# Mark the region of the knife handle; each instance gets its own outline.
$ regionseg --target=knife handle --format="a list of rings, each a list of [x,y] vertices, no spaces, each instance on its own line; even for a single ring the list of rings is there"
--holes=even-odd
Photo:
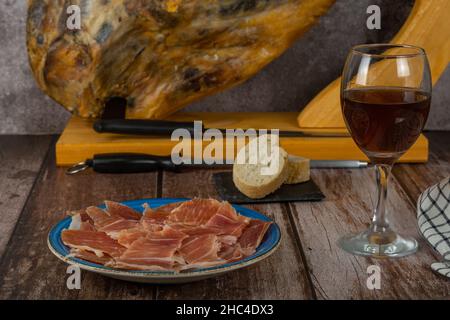
[[[179,167],[173,163],[170,157],[157,156],[144,154],[130,153],[116,153],[114,154],[103,154],[95,155],[93,159],[87,160],[86,164],[91,167],[95,172],[102,173],[136,173],[151,172],[159,170],[178,171]]]
[[[122,119],[102,119],[95,122],[93,127],[96,132],[101,133],[133,134],[140,135],[171,135],[174,130],[179,129],[187,129],[192,136],[194,136],[194,122],[180,122],[157,120]]]

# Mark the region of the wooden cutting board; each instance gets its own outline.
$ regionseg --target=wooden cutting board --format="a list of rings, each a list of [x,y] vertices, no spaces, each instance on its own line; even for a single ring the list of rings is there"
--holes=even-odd
[[[98,134],[92,129],[93,121],[76,117],[72,117],[56,145],[56,158],[58,166],[69,166],[91,157],[95,154],[106,153],[132,152],[159,155],[170,155],[172,149],[178,142],[170,140],[170,137],[156,137],[110,134]],[[168,118],[168,120],[187,121],[202,120],[206,128],[245,128],[266,129],[277,128],[281,130],[300,131],[296,120],[299,113],[294,112],[226,113],[205,113],[179,113]],[[350,137],[322,137],[318,138],[302,137],[284,137],[279,139],[281,146],[290,154],[302,156],[315,160],[367,160],[366,156],[362,153]],[[422,134],[413,146],[399,161],[403,162],[426,162],[428,158],[428,141]],[[308,129],[309,132],[347,132],[342,128],[327,128],[325,129]],[[204,149],[210,142],[203,142]],[[224,149],[228,148],[225,141]]]

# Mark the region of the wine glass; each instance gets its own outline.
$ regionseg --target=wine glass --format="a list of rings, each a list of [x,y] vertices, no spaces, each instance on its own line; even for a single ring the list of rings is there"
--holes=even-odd
[[[409,45],[372,44],[368,45],[359,45],[352,48],[344,68],[341,86],[341,106],[346,125],[354,141],[375,166],[378,189],[373,219],[369,229],[359,234],[344,237],[339,240],[340,247],[353,254],[377,257],[401,257],[417,252],[418,244],[415,239],[401,236],[391,229],[386,208],[387,191],[389,176],[394,163],[414,144],[424,128],[429,113],[432,87],[430,69],[425,51],[421,48]]]

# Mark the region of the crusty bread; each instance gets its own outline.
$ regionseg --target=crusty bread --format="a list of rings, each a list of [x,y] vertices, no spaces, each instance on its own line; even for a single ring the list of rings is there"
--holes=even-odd
[[[310,160],[305,158],[291,155],[288,155],[288,173],[287,178],[285,182],[287,184],[295,184],[305,182],[310,180]]]
[[[281,147],[276,146],[271,151],[270,142],[267,154],[261,154],[258,150],[257,146],[259,140],[264,139],[270,141],[270,136],[264,135],[263,136],[253,139],[244,147],[239,151],[233,168],[233,180],[236,187],[249,198],[256,199],[262,198],[275,191],[284,183],[288,175],[287,154]],[[263,168],[268,165],[263,163],[274,157],[275,153],[278,153],[278,165],[272,174],[263,174]],[[258,155],[256,163],[251,161],[251,154],[255,155],[255,151]]]

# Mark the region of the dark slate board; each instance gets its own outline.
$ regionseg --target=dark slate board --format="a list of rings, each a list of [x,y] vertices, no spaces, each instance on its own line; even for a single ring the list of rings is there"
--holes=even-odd
[[[213,175],[213,179],[220,197],[225,200],[231,203],[243,204],[256,203],[275,203],[284,202],[307,201],[319,201],[325,199],[324,195],[315,183],[311,180],[307,182],[298,184],[288,185],[284,185],[278,190],[262,199],[250,199],[240,192],[235,186],[232,179],[232,172],[221,172]]]

